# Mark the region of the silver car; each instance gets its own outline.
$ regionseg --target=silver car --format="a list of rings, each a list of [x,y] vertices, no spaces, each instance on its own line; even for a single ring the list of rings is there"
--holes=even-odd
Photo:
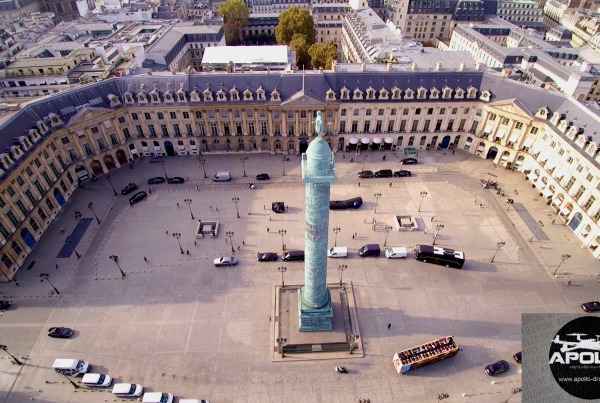
[[[234,266],[238,263],[237,259],[233,256],[224,256],[226,257],[221,257],[214,260],[214,264],[216,267],[225,266]]]

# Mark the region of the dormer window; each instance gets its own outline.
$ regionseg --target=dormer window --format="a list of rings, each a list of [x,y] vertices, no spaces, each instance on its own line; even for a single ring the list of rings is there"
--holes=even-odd
[[[363,93],[359,88],[355,89],[353,95],[353,99],[358,100],[362,100],[363,98]]]
[[[113,94],[109,94],[109,96],[108,97],[111,108],[116,108],[122,105],[119,98]]]
[[[334,101],[336,99],[335,94],[335,92],[331,89],[329,89],[326,93],[326,100],[330,101]]]
[[[140,92],[137,97],[138,103],[147,103],[147,98],[145,93],[144,92]]]
[[[160,99],[159,94],[157,90],[153,90],[150,94],[152,104],[153,103],[159,103],[160,101]]]
[[[248,89],[244,91],[244,101],[252,101],[253,99],[253,95],[251,91],[251,90]]]
[[[459,87],[459,88],[456,89],[455,98],[458,99],[463,99],[465,96],[465,90]]]
[[[376,92],[374,88],[370,87],[366,90],[367,95],[366,98],[368,100],[374,100],[375,98],[375,92]]]
[[[548,111],[547,107],[541,107],[543,108],[539,108],[536,114],[536,117],[538,117],[542,119],[547,119],[549,110]]]
[[[407,89],[405,92],[405,99],[414,99],[414,91],[411,89]]]
[[[262,101],[266,100],[265,94],[265,90],[261,87],[256,91],[257,95],[257,99]]]
[[[134,103],[133,96],[131,92],[127,92],[124,94],[125,102],[125,103],[130,104]]]
[[[395,86],[392,89],[392,99],[400,99],[401,97],[401,89]]]
[[[171,91],[168,91],[164,93],[163,97],[165,102],[170,103],[174,102],[174,100],[173,95]]]
[[[203,91],[203,97],[205,102],[208,102],[213,101],[213,96],[212,92],[208,89],[204,90],[206,91]]]
[[[200,96],[199,92],[195,90],[190,93],[190,100],[193,102],[199,102],[201,101]]]
[[[430,99],[439,99],[440,93],[440,91],[436,88],[432,88],[430,92]]]
[[[235,88],[234,88],[230,90],[230,97],[232,101],[239,101],[239,91]]]
[[[216,97],[217,95],[217,101],[220,102],[226,101],[227,99],[225,92],[221,89],[217,92]]]
[[[474,86],[469,86],[467,90],[467,98],[470,99],[475,99],[477,95],[477,90]],[[485,101],[489,101],[491,97],[491,93],[488,91],[483,91],[481,99]]]
[[[50,121],[51,126],[54,127],[59,126],[63,124],[63,122],[58,115],[54,113],[50,113],[49,115]]]
[[[346,87],[344,87],[340,90],[341,94],[341,100],[349,100],[349,96],[350,92]]]
[[[419,87],[417,91],[417,99],[426,99],[427,93],[427,89],[426,89],[423,87]]]
[[[179,90],[177,93],[177,98],[179,102],[185,102],[186,100],[186,94],[184,90]]]
[[[280,101],[280,96],[279,92],[275,90],[271,94],[271,101]]]
[[[442,98],[445,99],[451,99],[452,95],[452,90],[450,87],[446,86],[444,86],[442,90]]]
[[[379,91],[379,99],[381,100],[385,100],[389,99],[389,93],[385,88],[381,88]]]

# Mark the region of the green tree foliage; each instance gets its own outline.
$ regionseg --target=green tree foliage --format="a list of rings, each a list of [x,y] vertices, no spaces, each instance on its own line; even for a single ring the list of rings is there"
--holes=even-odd
[[[227,0],[219,4],[218,9],[218,15],[222,16],[224,20],[225,39],[227,44],[238,44],[242,42],[243,38],[243,29],[248,25],[250,12],[248,8],[242,0]]]
[[[279,44],[286,45],[290,45],[295,34],[303,35],[306,37],[305,41],[308,47],[316,42],[316,31],[314,27],[314,22],[308,10],[306,9],[302,9],[296,6],[292,6],[280,14],[278,24],[275,30],[276,39]]]
[[[309,49],[310,45],[307,43],[307,39],[305,35],[301,34],[294,34],[290,43],[289,44],[290,48],[296,52],[296,66],[300,69],[310,69],[310,62]]]
[[[333,41],[330,40],[325,43],[316,43],[310,46],[308,53],[311,59],[311,63],[313,68],[317,68],[323,67],[326,71],[331,69],[333,60],[337,60],[338,55],[337,50],[334,45]]]

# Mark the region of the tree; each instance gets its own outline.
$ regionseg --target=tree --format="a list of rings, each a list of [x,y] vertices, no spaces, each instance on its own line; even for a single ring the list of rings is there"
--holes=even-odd
[[[310,46],[308,53],[311,59],[311,63],[313,68],[318,68],[322,67],[326,70],[330,70],[332,66],[332,62],[337,59],[338,55],[337,50],[332,40],[330,40],[325,43],[316,43]]]
[[[218,15],[222,16],[224,20],[225,39],[227,44],[234,44],[241,43],[243,39],[243,29],[249,24],[249,10],[242,0],[227,0],[219,4],[218,9]]]
[[[306,36],[306,43],[309,47],[316,42],[316,32],[313,19],[307,9],[302,9],[296,6],[292,6],[280,14],[278,24],[275,29],[275,35],[278,43],[284,45],[290,45],[295,34],[300,34]]]
[[[309,44],[307,42],[306,36],[302,34],[294,34],[292,39],[289,44],[290,48],[296,52],[296,66],[299,68],[310,68]]]

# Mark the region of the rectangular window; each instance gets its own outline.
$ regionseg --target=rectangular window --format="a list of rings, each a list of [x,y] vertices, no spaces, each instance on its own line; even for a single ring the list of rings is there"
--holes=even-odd
[[[148,125],[148,129],[150,134],[150,136],[155,137],[156,137],[156,131],[154,125]]]
[[[19,186],[23,186],[24,185],[24,181],[21,176],[18,176],[16,179],[17,183]]]
[[[9,185],[7,188],[7,192],[11,197],[15,195],[15,192],[13,188]]]
[[[26,197],[27,197],[31,204],[35,204],[36,202],[36,200],[33,194],[30,189],[27,189],[25,192]]]
[[[36,179],[34,182],[34,185],[38,191],[40,195],[43,195],[45,193],[43,188],[42,187],[40,182]]]
[[[412,126],[411,130],[412,132],[416,132],[418,129],[418,125],[419,121],[417,120],[413,120],[412,122]]]
[[[91,146],[89,144],[85,143],[86,144],[83,144],[84,149],[87,156],[92,156],[94,154],[92,148],[91,150]]]
[[[143,130],[141,125],[137,125],[135,126],[136,130],[136,133],[138,137],[143,137],[144,135]]]
[[[174,135],[179,137],[180,135],[181,137],[181,133],[180,129],[179,124],[173,124]]]
[[[306,111],[302,110],[304,111],[300,111],[300,117],[301,119],[305,119],[307,116],[307,115]]]
[[[99,131],[97,127],[95,126],[91,127],[90,129],[93,134],[95,134],[99,133]]]
[[[160,120],[164,120],[164,114],[161,112],[157,112],[157,119]]]
[[[434,108],[428,108],[427,113],[427,115],[432,115],[434,110]]]
[[[515,124],[515,128],[518,129],[522,129],[523,125],[523,123],[522,122],[518,122]]]
[[[249,109],[247,109],[246,112],[246,114],[248,118],[252,118],[253,116],[253,110]]]
[[[405,132],[406,130],[406,126],[407,122],[406,120],[402,120],[400,126],[399,131],[401,132]]]
[[[340,123],[340,133],[345,133],[346,129],[346,123],[347,122],[343,121],[341,122]]]
[[[51,169],[54,174],[54,175],[57,179],[59,177],[59,173],[54,163],[51,163],[50,166]]]
[[[123,116],[119,116],[121,117],[118,117],[118,121],[120,124],[124,124],[126,120],[125,119]]]
[[[211,134],[212,136],[216,136],[218,135],[217,124],[215,123],[211,123]]]
[[[10,235],[9,233],[2,223],[0,223],[0,233],[3,237],[7,239]]]
[[[176,112],[171,111],[170,113],[169,111],[170,119],[177,119]]]
[[[25,169],[28,176],[31,176],[29,177],[33,176],[33,172],[31,168],[30,167],[26,167],[26,169]]]
[[[403,111],[403,115],[408,115],[409,113],[409,108],[404,108]]]
[[[106,146],[103,140],[104,139],[97,139],[97,143],[100,151],[102,151],[106,150]]]
[[[587,189],[583,186],[580,186],[576,193],[574,194],[573,198],[576,200],[578,200],[583,194],[586,190]]]
[[[570,190],[574,184],[576,180],[574,177],[571,177],[565,186],[565,188],[567,191],[571,191]]]
[[[248,125],[248,131],[249,135],[255,135],[255,129],[254,124],[253,122],[249,122]]]
[[[135,121],[139,120],[138,114],[134,112],[131,113],[132,120],[137,120]]]
[[[341,116],[347,116],[347,110],[345,109],[341,109]]]
[[[387,132],[393,132],[394,130],[394,121],[392,120],[388,122]]]
[[[202,117],[202,113],[201,111],[197,111],[195,112],[195,116],[197,119],[201,119]]]
[[[392,108],[390,112],[391,117],[392,116],[396,116],[397,112],[397,109],[396,108]]]
[[[62,137],[61,140],[62,144],[69,144],[70,142],[69,138],[65,136],[66,137]]]
[[[186,130],[186,135],[189,136],[193,136],[193,134],[192,125],[190,124],[185,124]]]
[[[144,113],[144,118],[147,120],[151,120],[151,114],[147,112]]]
[[[371,116],[372,114],[372,110],[370,109],[366,109],[366,116]]]
[[[267,135],[267,126],[266,122],[261,122],[261,135]]]
[[[457,114],[458,110],[458,108],[452,108],[451,113],[452,114],[454,115]]]
[[[501,124],[504,125],[508,125],[509,123],[509,119],[507,118],[502,118]]]
[[[124,136],[126,140],[131,140],[131,136],[130,132],[128,128],[123,128],[123,130],[122,131]]]
[[[28,212],[27,209],[21,200],[17,200],[16,203],[17,206],[22,213],[23,215],[27,215]]]
[[[583,206],[582,208],[587,212],[592,206],[595,202],[596,201],[596,197],[594,196],[590,196],[586,202]]]
[[[360,109],[356,108],[353,111],[353,116],[359,116],[360,112]]]
[[[227,112],[227,110],[225,109],[221,109],[220,111],[221,117],[222,119],[226,119],[228,117]]]
[[[168,130],[166,124],[162,124],[160,125],[161,131],[161,133],[163,137],[168,137]]]
[[[190,118],[189,113],[190,112],[184,111],[183,113],[182,111],[183,119],[187,119],[186,120]]]
[[[8,210],[6,214],[6,216],[9,220],[15,227],[18,226],[19,222],[19,221],[12,211],[10,210]]]
[[[429,119],[425,121],[423,129],[424,132],[428,132],[430,131],[430,127],[431,119],[430,121]]]
[[[415,111],[415,115],[420,115],[421,113],[421,108],[416,108]]]

